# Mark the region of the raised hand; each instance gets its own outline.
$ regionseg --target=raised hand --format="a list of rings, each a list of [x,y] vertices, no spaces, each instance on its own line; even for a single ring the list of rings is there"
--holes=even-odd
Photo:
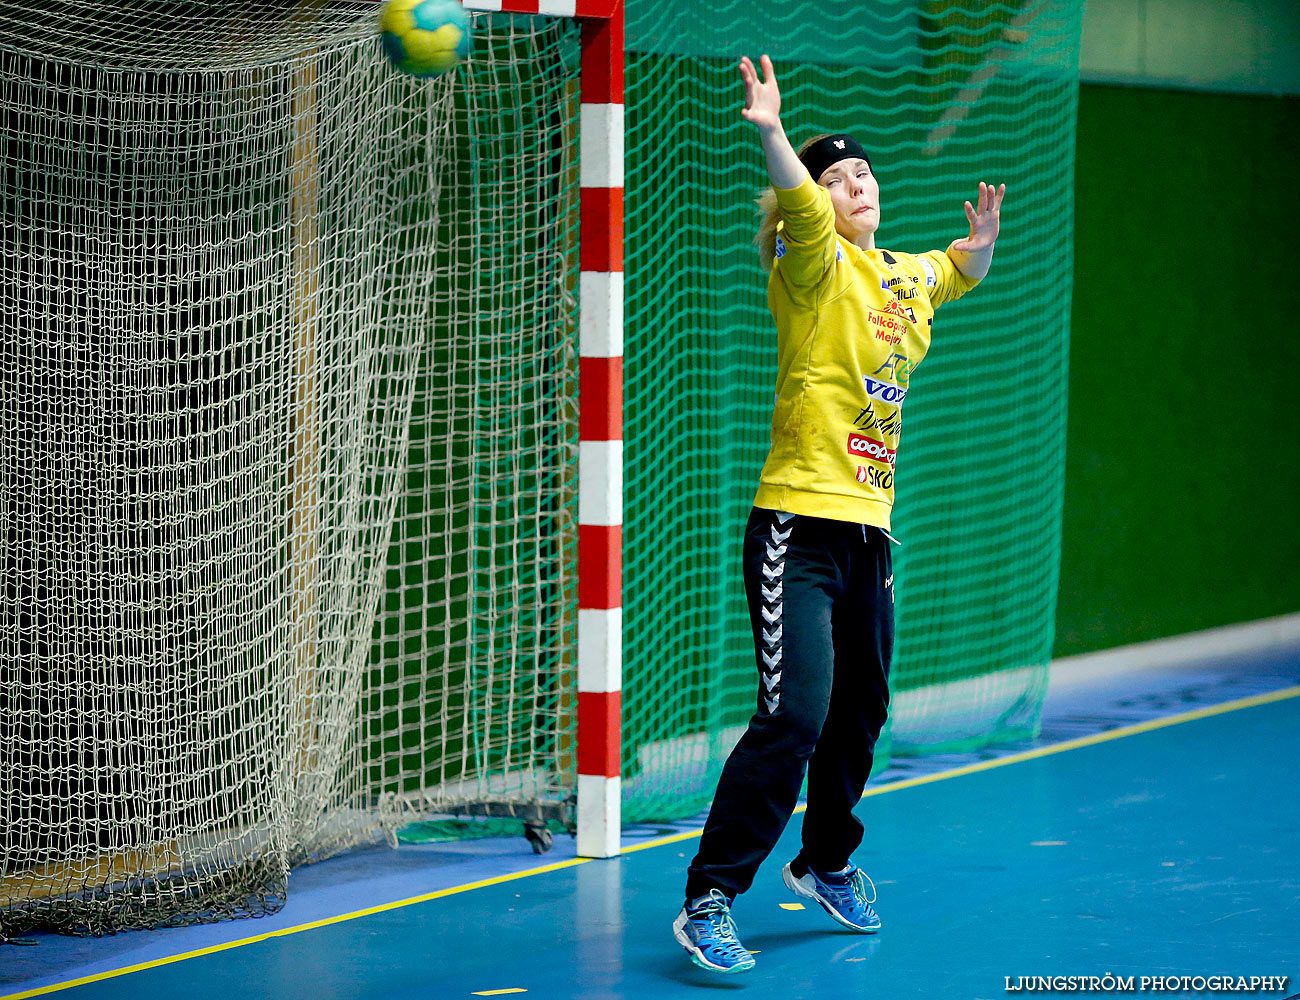
[[[969,200],[964,205],[970,228],[968,237],[954,242],[951,246],[953,250],[965,252],[978,252],[992,246],[998,237],[1000,226],[1000,209],[1005,193],[1005,183],[996,188],[981,181],[979,185],[978,205],[974,208]]]
[[[747,55],[740,59],[739,69],[745,88],[745,107],[741,113],[743,118],[762,129],[772,129],[780,126],[780,116],[781,98],[772,63],[768,55],[761,55],[761,65],[765,79],[760,79],[753,63]]]

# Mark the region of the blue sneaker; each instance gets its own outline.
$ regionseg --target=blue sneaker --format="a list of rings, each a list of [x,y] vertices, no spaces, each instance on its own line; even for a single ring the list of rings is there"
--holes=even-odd
[[[871,905],[876,901],[875,886],[860,869],[850,864],[847,872],[840,874],[818,874],[797,862],[790,862],[783,868],[782,877],[786,886],[799,897],[815,900],[838,923],[855,931],[868,934],[877,932],[883,924]],[[795,876],[796,863],[804,874]],[[870,899],[867,889],[870,884]]]
[[[729,974],[744,972],[756,966],[754,959],[737,938],[735,925],[730,913],[730,905],[725,895],[715,887],[701,904],[693,908],[684,907],[673,923],[674,936],[692,957],[693,962],[700,967],[720,973]]]

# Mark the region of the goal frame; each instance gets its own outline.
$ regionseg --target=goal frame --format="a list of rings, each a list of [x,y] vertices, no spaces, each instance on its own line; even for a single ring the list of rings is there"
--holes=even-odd
[[[467,10],[575,18],[581,25],[580,104],[578,478],[578,556],[576,792],[576,851],[580,857],[605,858],[618,856],[621,846],[622,518],[624,75],[624,0],[462,0]]]

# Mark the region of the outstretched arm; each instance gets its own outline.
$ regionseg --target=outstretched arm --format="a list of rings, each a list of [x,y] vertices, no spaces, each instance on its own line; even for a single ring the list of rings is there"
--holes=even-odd
[[[1005,184],[994,187],[981,181],[979,185],[978,207],[973,207],[970,201],[963,203],[970,227],[969,235],[964,239],[954,241],[946,252],[954,264],[966,277],[979,280],[986,276],[990,268],[994,247],[1000,228],[1000,209],[1005,193]]]
[[[745,88],[745,107],[741,113],[744,119],[754,124],[759,130],[761,143],[764,150],[769,178],[774,188],[793,189],[801,184],[807,173],[785,134],[780,118],[780,94],[772,63],[768,55],[762,55],[761,64],[765,79],[761,80],[751,60],[746,56],[741,58],[739,69]]]

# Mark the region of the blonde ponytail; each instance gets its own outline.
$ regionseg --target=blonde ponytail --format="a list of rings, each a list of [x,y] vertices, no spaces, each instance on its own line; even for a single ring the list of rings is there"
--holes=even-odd
[[[758,229],[754,237],[754,242],[758,249],[761,264],[765,272],[771,272],[775,259],[777,230],[780,219],[778,203],[773,189],[769,187],[761,191],[756,201],[759,217]]]

